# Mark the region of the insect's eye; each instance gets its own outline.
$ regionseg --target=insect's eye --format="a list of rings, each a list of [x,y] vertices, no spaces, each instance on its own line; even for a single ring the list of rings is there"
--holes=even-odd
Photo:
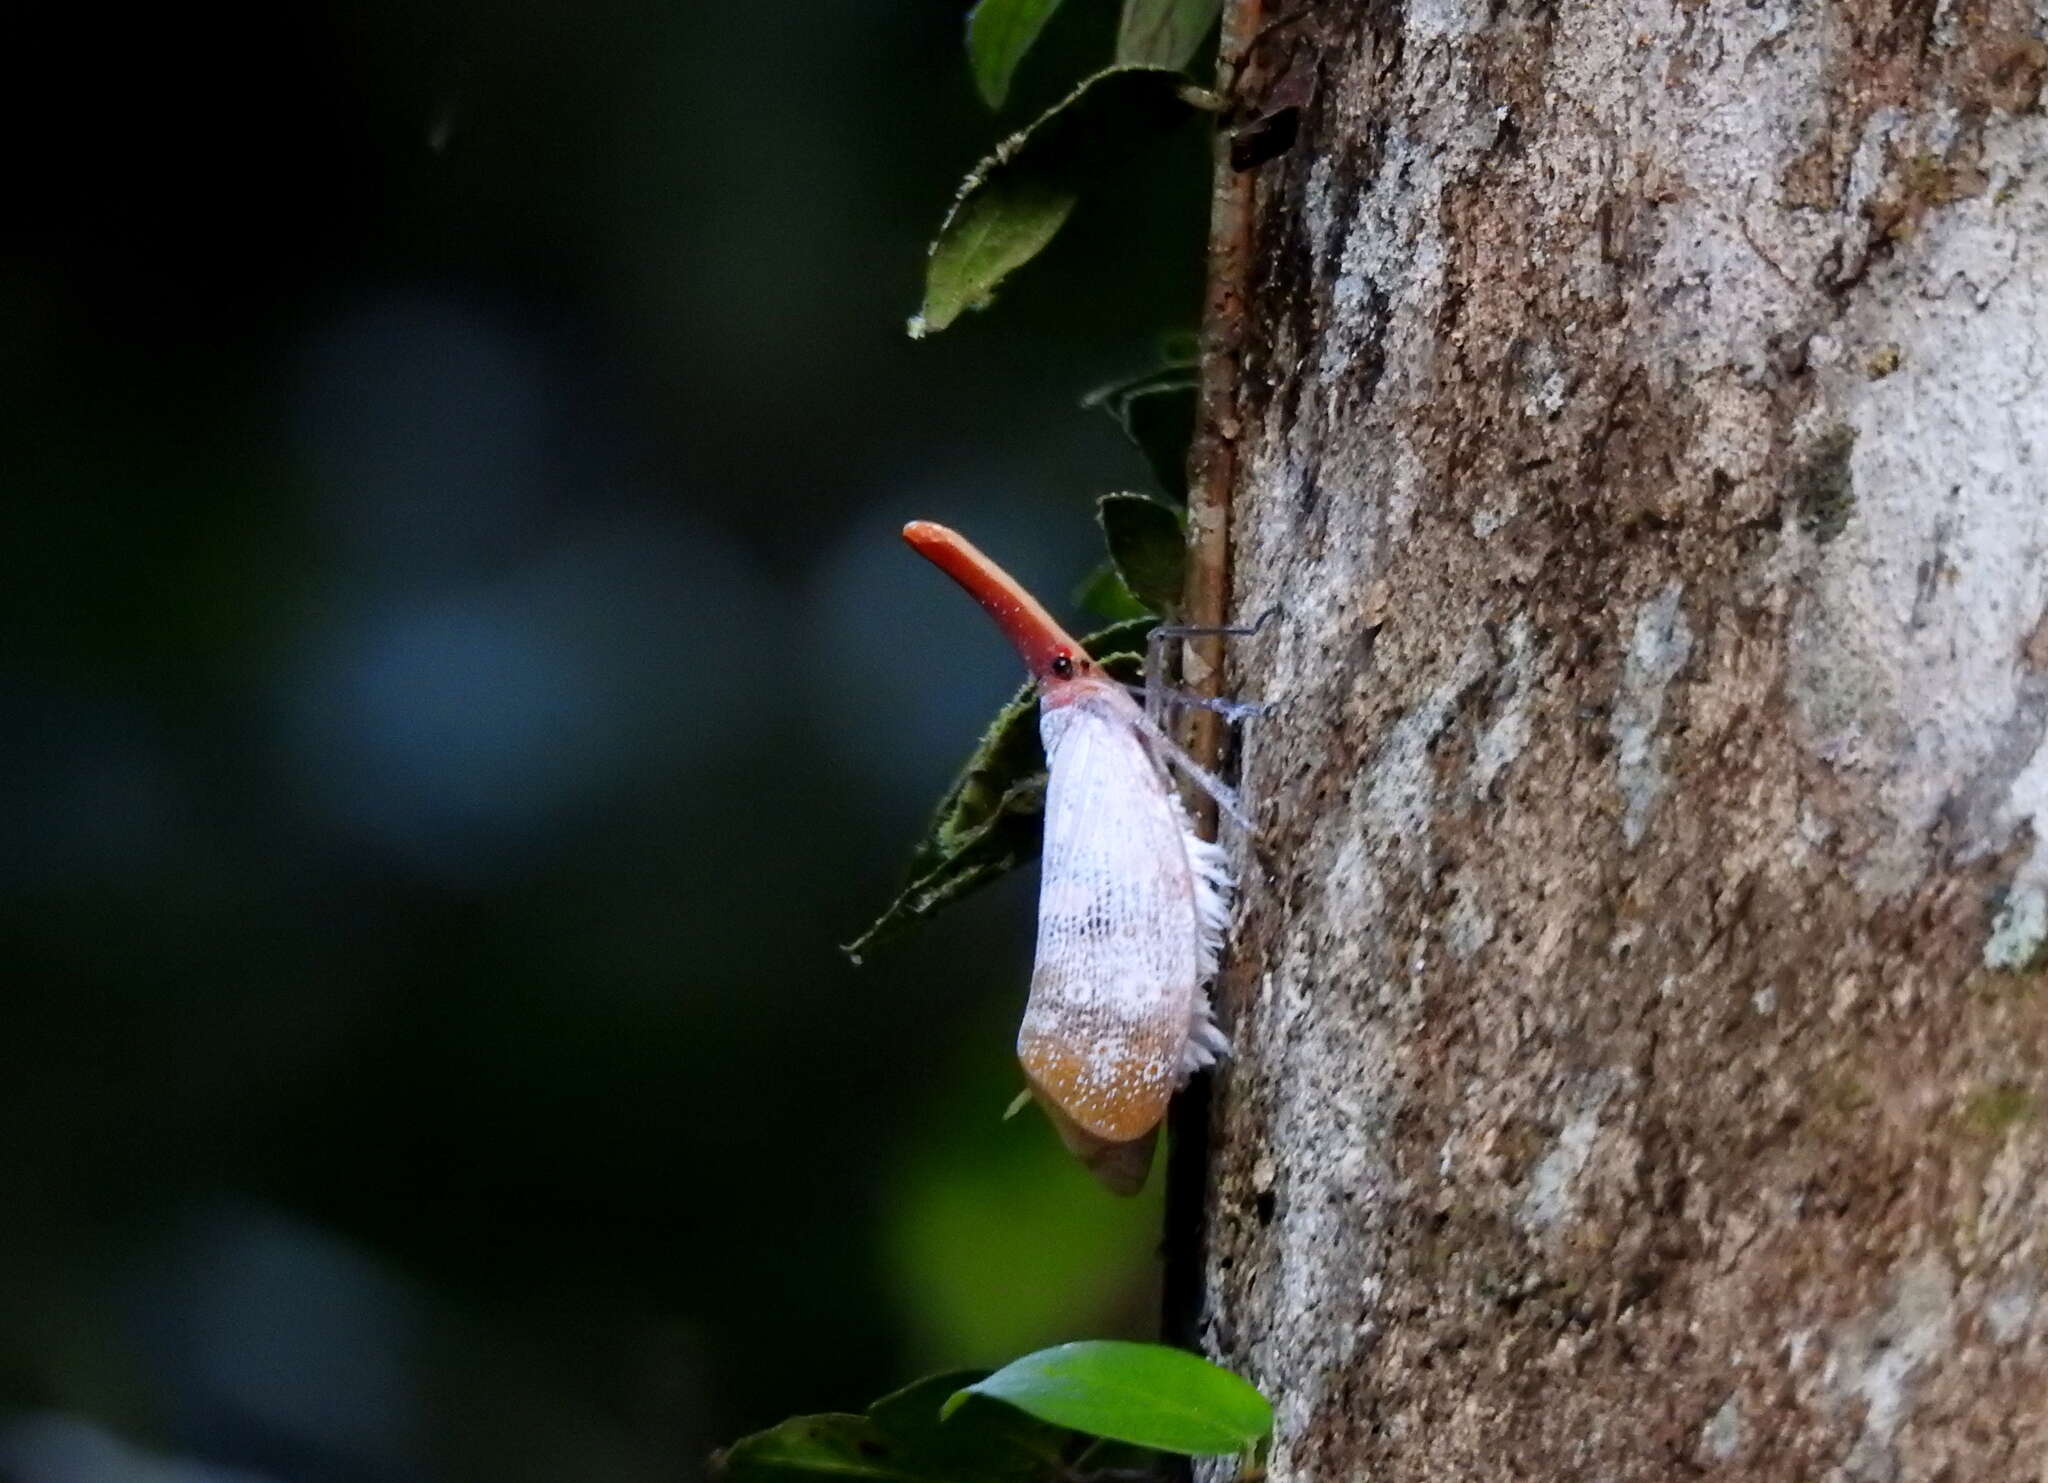
[[[1068,653],[1062,652],[1054,657],[1050,666],[1053,674],[1060,679],[1068,679],[1073,676],[1075,669],[1074,661]]]

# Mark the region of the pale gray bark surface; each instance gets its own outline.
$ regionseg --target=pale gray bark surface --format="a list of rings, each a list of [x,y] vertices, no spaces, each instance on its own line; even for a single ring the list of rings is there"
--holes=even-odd
[[[1255,56],[1268,78],[1313,48],[1320,82],[1294,148],[1259,171],[1231,522],[1236,613],[1286,612],[1232,659],[1239,692],[1285,705],[1253,728],[1243,772],[1261,832],[1219,1001],[1239,1054],[1216,1084],[1203,1339],[1277,1401],[1273,1478],[2048,1480],[2048,636],[2048,13],[2039,0],[1882,3],[1323,1],[1285,10]]]

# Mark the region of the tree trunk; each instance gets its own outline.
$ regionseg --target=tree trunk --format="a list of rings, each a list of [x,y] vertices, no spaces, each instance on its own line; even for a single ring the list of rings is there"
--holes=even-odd
[[[1252,725],[1241,772],[1259,829],[1221,1004],[1239,1053],[1214,1086],[1200,1335],[1277,1402],[1273,1478],[1373,1479],[2048,1479],[2048,619],[2048,10],[2040,0],[1315,1],[1234,4],[1225,51],[1248,40],[1236,104],[1242,169],[1219,192],[1244,206],[1245,278],[1213,294],[1208,466],[1228,468],[1232,611],[1284,615],[1229,657],[1236,691],[1282,708]]]

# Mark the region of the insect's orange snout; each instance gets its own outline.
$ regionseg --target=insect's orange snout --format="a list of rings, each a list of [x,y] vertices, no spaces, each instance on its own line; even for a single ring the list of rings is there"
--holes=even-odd
[[[919,520],[906,523],[902,536],[911,547],[945,572],[979,603],[1012,642],[1034,679],[1042,685],[1060,683],[1093,670],[1085,651],[1021,585],[957,532],[935,522]]]

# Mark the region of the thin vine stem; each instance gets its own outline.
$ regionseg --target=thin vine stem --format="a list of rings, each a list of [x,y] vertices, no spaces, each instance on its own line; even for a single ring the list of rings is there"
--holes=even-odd
[[[1215,136],[1197,427],[1189,464],[1189,557],[1182,616],[1189,625],[1222,626],[1229,617],[1231,500],[1237,476],[1239,382],[1252,245],[1254,176],[1232,168],[1228,127],[1244,82],[1252,43],[1264,24],[1265,0],[1226,0],[1221,16],[1215,93],[1224,105]],[[1200,1348],[1212,1078],[1199,1078],[1172,1106],[1167,1174],[1162,1297],[1164,1336],[1183,1347]],[[1182,648],[1181,685],[1192,694],[1212,698],[1221,691],[1221,640],[1191,639]],[[1196,708],[1186,719],[1185,748],[1201,766],[1214,770],[1220,755],[1225,723],[1216,713]],[[1216,806],[1205,798],[1197,800],[1197,824],[1206,837],[1215,838]]]

